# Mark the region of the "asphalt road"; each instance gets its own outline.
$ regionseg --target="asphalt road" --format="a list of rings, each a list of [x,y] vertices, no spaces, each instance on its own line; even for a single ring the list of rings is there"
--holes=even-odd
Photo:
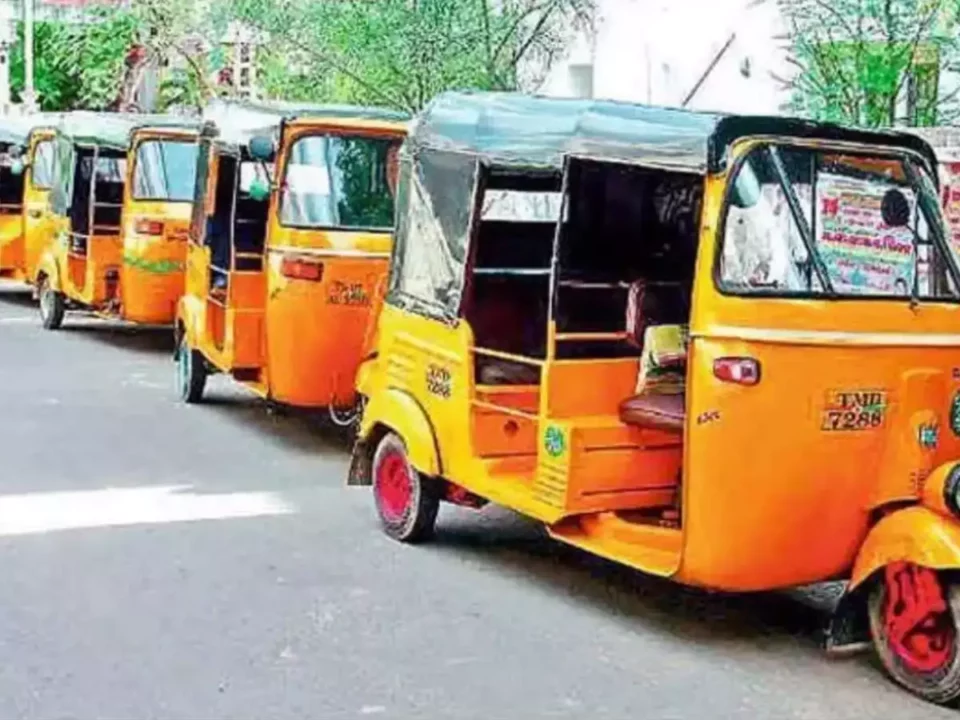
[[[502,510],[442,509],[435,543],[417,548],[394,544],[379,532],[368,491],[344,487],[347,457],[345,442],[307,418],[269,415],[261,404],[219,377],[208,387],[209,404],[186,408],[175,397],[169,333],[139,332],[71,316],[60,333],[43,332],[28,295],[0,289],[0,718],[345,718],[358,717],[454,719],[611,718],[938,718],[953,714],[924,704],[890,684],[868,655],[840,661],[826,658],[817,645],[831,591],[728,597],[694,592],[626,570],[547,540],[535,525]]]

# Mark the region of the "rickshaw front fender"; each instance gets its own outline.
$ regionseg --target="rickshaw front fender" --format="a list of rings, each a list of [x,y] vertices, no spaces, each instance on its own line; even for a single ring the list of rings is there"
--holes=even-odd
[[[413,395],[403,390],[392,388],[382,391],[372,393],[365,408],[358,435],[361,442],[371,445],[379,440],[378,429],[393,431],[404,441],[410,463],[419,472],[432,477],[442,475],[442,466],[437,438],[432,424],[425,410]],[[375,448],[370,447],[368,451],[373,452]]]
[[[178,352],[180,339],[185,336],[190,347],[197,347],[199,343],[199,325],[201,321],[201,310],[202,302],[189,295],[182,295],[179,300],[177,305],[176,320],[174,328],[176,345],[175,353]]]
[[[46,277],[52,290],[59,292],[63,292],[59,269],[55,256],[51,251],[46,251],[42,255],[38,263],[36,272],[35,283],[38,287],[40,278]]]
[[[870,641],[870,632],[867,614],[867,596],[875,576],[890,563],[905,561],[935,570],[948,570],[960,568],[960,522],[924,506],[913,506],[890,513],[871,528],[857,556],[847,588],[837,605],[826,632],[825,643],[827,651],[834,654],[844,654],[868,648]]]
[[[913,506],[893,512],[881,519],[869,532],[858,554],[849,583],[848,592],[854,591],[861,586],[876,572],[890,563],[904,561],[936,570],[960,569],[960,520],[949,518],[924,506]]]

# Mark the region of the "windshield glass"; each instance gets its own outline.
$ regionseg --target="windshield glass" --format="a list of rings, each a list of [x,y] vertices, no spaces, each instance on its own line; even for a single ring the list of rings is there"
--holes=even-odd
[[[190,141],[158,140],[146,140],[137,145],[133,190],[133,199],[138,200],[156,200],[176,202],[190,202],[193,198],[197,161],[197,143]]]
[[[741,293],[938,298],[957,298],[955,249],[948,246],[933,184],[919,166],[905,157],[879,156],[803,148],[766,146],[753,149],[737,173],[725,222],[720,269],[721,285],[728,290]],[[884,219],[883,204],[901,206],[902,222],[890,224]]]
[[[313,228],[332,228],[388,230],[393,227],[395,156],[399,143],[396,139],[350,136],[316,136],[300,138],[291,147],[282,188],[280,207],[280,222],[286,226]]]

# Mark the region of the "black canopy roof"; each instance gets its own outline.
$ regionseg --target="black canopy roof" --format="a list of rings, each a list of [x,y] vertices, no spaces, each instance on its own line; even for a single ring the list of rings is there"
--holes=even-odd
[[[791,118],[754,116],[732,116],[593,99],[557,99],[511,93],[476,93],[448,92],[436,97],[417,118],[409,136],[410,147],[468,152],[479,155],[492,165],[561,168],[565,157],[571,156],[650,164],[701,173],[722,167],[727,147],[738,138],[748,135],[785,135],[871,143],[907,148],[921,153],[935,167],[934,153],[924,140],[904,133],[863,130]]]

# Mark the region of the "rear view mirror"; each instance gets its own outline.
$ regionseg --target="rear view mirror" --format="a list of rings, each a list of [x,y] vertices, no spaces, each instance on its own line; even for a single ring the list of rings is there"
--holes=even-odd
[[[743,164],[736,178],[730,198],[733,205],[741,209],[748,209],[753,207],[760,201],[762,194],[761,184],[749,161]]]
[[[909,223],[911,211],[910,204],[903,192],[896,188],[892,188],[884,194],[881,205],[881,212],[884,223],[889,227],[906,227]]]
[[[264,163],[269,163],[273,161],[275,154],[275,145],[273,139],[268,136],[262,135],[256,135],[249,141],[248,150],[251,158]]]

